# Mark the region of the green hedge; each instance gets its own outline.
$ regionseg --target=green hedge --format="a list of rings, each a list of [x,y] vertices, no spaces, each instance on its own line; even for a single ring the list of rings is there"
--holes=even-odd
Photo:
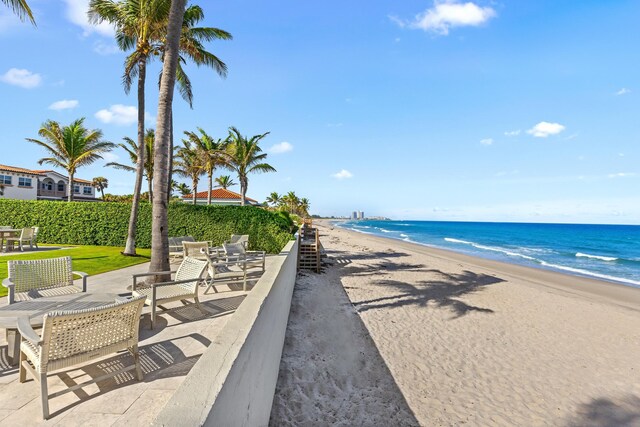
[[[126,203],[31,201],[0,199],[0,225],[8,225],[17,228],[32,226],[40,226],[38,240],[42,243],[108,246],[125,246],[131,205]],[[248,206],[205,206],[174,202],[169,205],[169,236],[191,235],[197,240],[211,240],[217,245],[228,239],[231,234],[250,234],[250,249],[264,250],[270,253],[278,253],[292,237],[290,224],[286,218],[260,208]],[[137,246],[141,248],[149,248],[151,244],[151,204],[141,202],[138,221]]]

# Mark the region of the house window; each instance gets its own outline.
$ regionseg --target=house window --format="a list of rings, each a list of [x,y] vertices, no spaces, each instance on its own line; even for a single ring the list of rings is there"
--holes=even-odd
[[[57,185],[57,191],[60,192],[64,192],[65,190],[64,184],[63,182],[59,182]]]
[[[11,185],[12,183],[12,177],[8,175],[1,175],[0,173],[0,184]]]
[[[90,187],[83,187],[83,194],[86,195],[92,195],[92,188]]]
[[[31,178],[19,177],[18,186],[23,187],[31,187],[32,185],[32,180]]]
[[[79,195],[80,191],[80,187],[78,185],[74,185],[74,193],[78,193]]]

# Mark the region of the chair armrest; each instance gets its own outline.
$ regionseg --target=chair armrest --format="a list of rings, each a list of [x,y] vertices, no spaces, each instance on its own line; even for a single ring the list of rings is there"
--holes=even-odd
[[[19,332],[23,339],[25,339],[36,345],[43,343],[42,339],[33,329],[30,324],[29,318],[26,316],[22,316],[18,318],[17,327]]]
[[[133,274],[132,277],[133,282],[132,285],[132,290],[135,290],[137,285],[137,279],[141,277],[153,276],[158,275],[164,275],[176,273],[176,271],[165,271],[161,272],[152,272]]]
[[[8,288],[8,304],[11,304],[15,302],[15,285],[11,280],[10,278],[6,278],[2,281],[2,285],[7,288]]]
[[[88,274],[84,272],[74,271],[72,271],[72,274],[79,276],[82,278],[82,292],[87,292],[87,280]]]
[[[154,287],[158,287],[167,286],[186,283],[190,283],[195,281],[199,281],[204,280],[200,277],[196,279],[187,279],[176,281],[172,281],[155,283],[149,284],[149,286]]]

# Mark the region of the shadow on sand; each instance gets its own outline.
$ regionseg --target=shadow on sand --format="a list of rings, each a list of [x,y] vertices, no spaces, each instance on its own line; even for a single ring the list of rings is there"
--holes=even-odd
[[[567,427],[607,427],[611,426],[622,427],[640,426],[640,397],[633,395],[629,395],[615,402],[607,398],[601,398],[595,399],[587,404],[581,405],[577,412],[576,416],[567,423]]]

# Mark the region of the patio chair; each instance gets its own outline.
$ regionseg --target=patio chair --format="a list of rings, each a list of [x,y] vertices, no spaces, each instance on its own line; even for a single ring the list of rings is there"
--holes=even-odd
[[[226,257],[239,257],[243,260],[247,268],[260,267],[263,272],[265,271],[266,251],[248,251],[242,243],[225,243],[223,246]]]
[[[209,243],[205,241],[199,242],[192,242],[184,241],[183,246],[184,257],[190,257],[194,258],[209,261],[207,255],[205,255],[209,253]]]
[[[142,273],[133,275],[132,295],[137,296],[144,296],[147,304],[151,306],[151,329],[154,328],[156,320],[156,312],[158,307],[166,311],[161,305],[168,302],[179,301],[186,305],[186,299],[193,299],[197,308],[204,312],[199,302],[198,291],[204,273],[208,266],[208,261],[200,260],[190,257],[185,257],[176,271]],[[164,282],[140,285],[137,281],[139,277],[169,275],[175,273],[174,280]]]
[[[182,258],[184,254],[183,243],[186,242],[195,242],[195,239],[191,236],[182,236],[180,237],[169,237],[169,257],[175,259]]]
[[[33,228],[32,226],[33,231],[32,244],[37,248],[35,249],[39,249],[38,244],[38,238],[39,228],[41,227],[35,226]]]
[[[248,249],[249,237],[249,235],[242,235],[232,234],[230,240],[224,243],[230,243],[232,244],[237,243],[241,243],[246,248],[244,249]]]
[[[33,299],[41,297],[80,292],[87,292],[87,273],[72,271],[72,259],[68,257],[63,257],[38,260],[11,260],[7,261],[8,271],[8,278],[4,279],[2,283],[8,290],[8,303]],[[80,288],[74,285],[73,275],[81,276],[82,280],[82,287]]]
[[[216,285],[224,284],[239,283],[243,283],[243,291],[246,291],[247,275],[247,269],[243,257],[238,257],[226,256],[221,259],[214,254],[212,255],[208,250],[203,248],[200,255],[208,260],[208,274],[205,280],[207,287],[204,292],[205,295],[212,287],[217,294]],[[234,269],[231,267],[239,267],[239,269]]]
[[[34,231],[32,227],[28,227],[22,229],[19,237],[8,237],[4,240],[6,240],[7,248],[11,247],[12,249],[14,248],[16,241],[19,245],[20,251],[24,251],[24,244],[28,241],[30,249],[33,249],[33,241]]]
[[[138,338],[139,324],[144,298],[137,298],[101,307],[81,310],[53,312],[45,315],[40,336],[33,330],[26,316],[18,319],[18,329],[23,339],[20,348],[19,382],[24,383],[28,372],[40,385],[43,419],[50,418],[48,399],[135,369],[137,379],[142,382],[143,378],[138,349]],[[127,349],[134,358],[134,365],[99,377],[52,394],[48,394],[47,375],[51,372],[69,367],[118,352]]]

